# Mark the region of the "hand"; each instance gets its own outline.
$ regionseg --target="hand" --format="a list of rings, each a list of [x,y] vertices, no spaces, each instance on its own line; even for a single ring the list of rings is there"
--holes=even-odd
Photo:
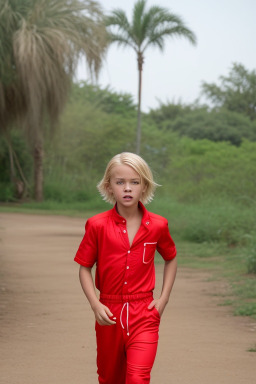
[[[155,307],[158,312],[160,317],[161,317],[164,311],[165,307],[167,303],[160,299],[155,299],[149,304],[148,309],[150,310],[154,308]]]
[[[112,325],[116,324],[116,322],[114,320],[117,320],[116,319],[111,312],[108,307],[104,305],[99,301],[98,302],[93,308],[92,308],[94,312],[96,321],[97,321],[99,325],[109,326]],[[109,319],[112,317],[113,319],[113,320]]]

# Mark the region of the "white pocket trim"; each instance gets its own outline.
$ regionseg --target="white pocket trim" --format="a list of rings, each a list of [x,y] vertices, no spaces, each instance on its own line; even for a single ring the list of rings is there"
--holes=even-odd
[[[149,261],[145,261],[145,257],[146,247],[148,245],[153,245],[158,243],[156,242],[147,242],[149,243],[144,243],[143,259],[143,263],[146,264],[150,263],[151,262],[151,258]]]

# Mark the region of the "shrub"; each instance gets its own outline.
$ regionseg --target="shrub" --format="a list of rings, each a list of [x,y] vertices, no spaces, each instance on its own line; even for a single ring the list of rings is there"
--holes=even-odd
[[[256,245],[255,234],[254,239],[249,246],[248,249],[247,263],[247,267],[248,273],[256,274]]]

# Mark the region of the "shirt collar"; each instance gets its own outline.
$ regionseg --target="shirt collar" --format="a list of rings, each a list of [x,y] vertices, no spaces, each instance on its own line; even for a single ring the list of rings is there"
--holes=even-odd
[[[150,218],[149,213],[145,207],[141,202],[138,202],[139,206],[142,211],[143,216],[142,219],[142,224],[146,227],[148,227],[150,224]],[[112,210],[112,214],[115,221],[120,224],[120,223],[125,224],[126,224],[126,219],[119,215],[119,214],[117,211],[117,205],[116,203]]]

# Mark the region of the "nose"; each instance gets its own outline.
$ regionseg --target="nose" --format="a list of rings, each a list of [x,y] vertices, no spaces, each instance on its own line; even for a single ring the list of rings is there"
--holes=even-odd
[[[129,183],[126,183],[124,186],[124,190],[127,191],[131,191],[131,187]]]

